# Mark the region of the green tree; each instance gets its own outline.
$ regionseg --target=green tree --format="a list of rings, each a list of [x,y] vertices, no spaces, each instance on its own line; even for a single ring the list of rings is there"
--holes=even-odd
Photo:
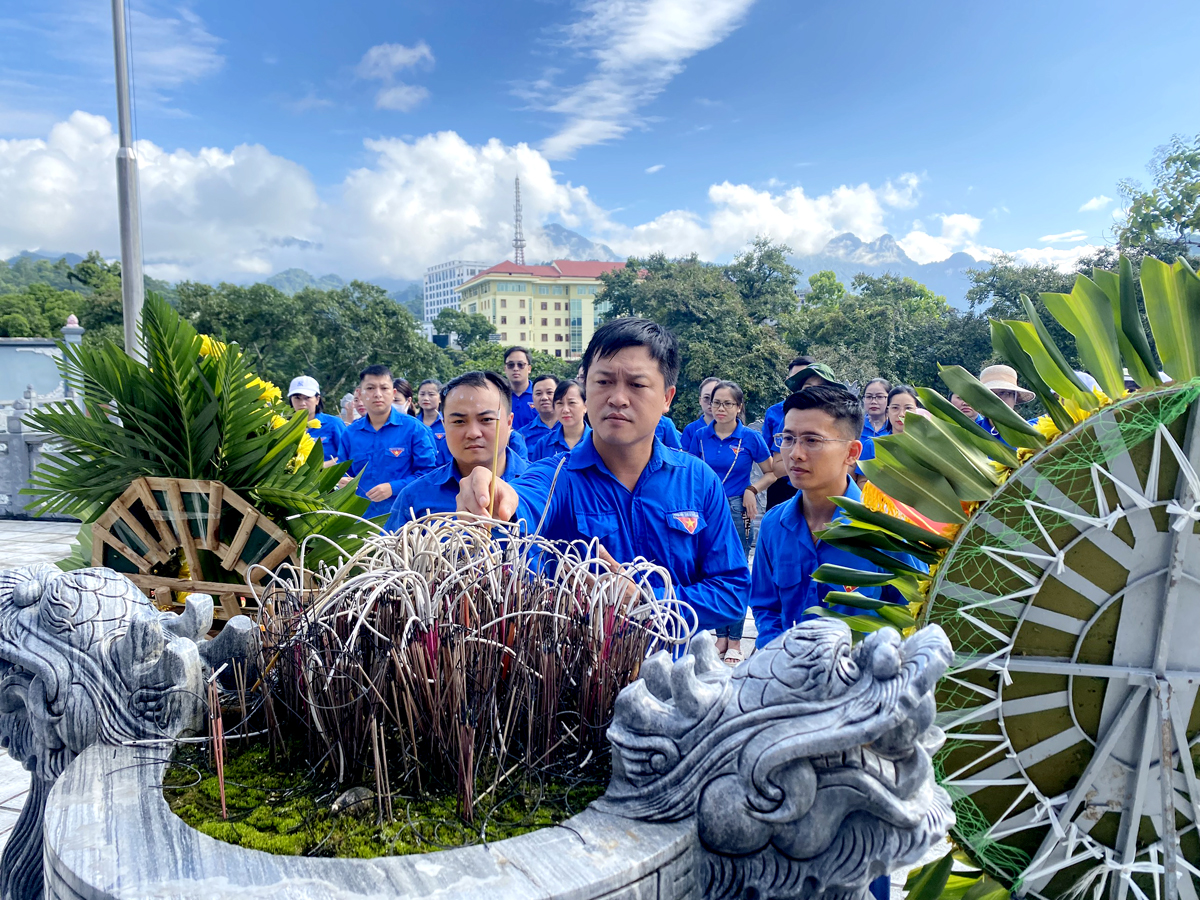
[[[457,335],[459,346],[465,350],[477,341],[486,341],[493,332],[493,325],[487,317],[477,313],[467,313],[448,307],[441,310],[433,320],[432,324],[436,335]]]
[[[797,304],[796,285],[802,272],[787,262],[787,255],[791,253],[791,248],[784,244],[773,244],[768,237],[758,236],[749,248],[724,269],[725,277],[733,283],[741,297],[747,315],[754,321],[778,320],[781,316],[793,310]]]
[[[1119,189],[1127,207],[1125,219],[1116,228],[1120,250],[1137,259],[1150,255],[1167,262],[1183,257],[1193,263],[1200,262],[1200,135],[1190,142],[1176,134],[1167,145],[1158,148],[1148,168],[1154,185],[1148,191],[1132,179],[1120,182]]]
[[[84,298],[76,291],[58,290],[44,283],[35,283],[27,286],[21,291],[0,295],[0,337],[28,337],[61,338],[61,330],[69,315],[79,313],[84,305]]]
[[[831,308],[840,303],[847,293],[845,286],[838,279],[836,273],[830,270],[824,270],[811,275],[808,280],[811,289],[805,296],[803,302],[806,306],[815,306],[821,308]]]

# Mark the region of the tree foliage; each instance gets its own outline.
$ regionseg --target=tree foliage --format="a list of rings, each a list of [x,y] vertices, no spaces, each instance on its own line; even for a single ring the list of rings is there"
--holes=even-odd
[[[1200,134],[1190,141],[1176,134],[1167,145],[1158,148],[1148,168],[1152,176],[1153,186],[1147,190],[1134,180],[1121,181],[1119,188],[1127,207],[1126,217],[1116,228],[1119,245],[1123,252],[1137,259],[1150,255],[1169,263],[1182,257],[1193,263],[1200,262]]]
[[[432,323],[435,333],[441,335],[456,335],[461,348],[465,350],[477,341],[485,341],[494,330],[491,322],[486,316],[476,313],[465,313],[447,306],[438,312]]]
[[[46,284],[34,283],[17,292],[0,294],[0,337],[28,337],[61,338],[61,330],[70,314],[79,314],[84,304],[84,299],[78,292],[67,290],[58,290]]]

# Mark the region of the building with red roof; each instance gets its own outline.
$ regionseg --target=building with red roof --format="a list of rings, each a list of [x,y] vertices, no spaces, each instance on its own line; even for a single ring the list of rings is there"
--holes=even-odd
[[[605,310],[604,301],[596,298],[602,290],[601,274],[625,267],[623,262],[556,260],[548,265],[520,265],[507,261],[484,270],[458,287],[459,310],[487,316],[503,344],[518,344],[562,358],[575,358],[581,356]]]

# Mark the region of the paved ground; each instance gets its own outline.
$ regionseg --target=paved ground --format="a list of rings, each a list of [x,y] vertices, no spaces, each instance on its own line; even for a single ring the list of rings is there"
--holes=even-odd
[[[79,524],[23,520],[0,519],[0,570],[43,562],[55,562],[69,554],[70,544],[78,531]],[[2,848],[15,824],[29,788],[29,776],[20,764],[8,757],[7,753],[0,751],[0,848]]]

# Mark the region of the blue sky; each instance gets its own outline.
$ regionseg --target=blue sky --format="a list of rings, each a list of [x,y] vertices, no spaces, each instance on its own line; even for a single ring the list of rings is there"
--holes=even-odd
[[[1146,177],[1145,162],[1174,133],[1198,133],[1193,3],[1061,2],[985,4],[716,0],[586,0],[582,2],[231,2],[130,0],[148,266],[160,276],[247,280],[291,264],[347,275],[415,277],[429,264],[458,256],[491,260],[505,253],[514,173],[523,177],[532,255],[554,255],[537,226],[556,220],[627,253],[696,251],[711,259],[727,259],[757,233],[767,233],[809,253],[846,229],[868,240],[890,231],[919,262],[965,250],[983,259],[997,250],[1065,264],[1080,247],[1104,243],[1118,202],[1117,180]],[[45,0],[0,12],[0,198],[0,254],[32,249],[116,251],[111,123],[115,120],[109,7],[103,0]]]

